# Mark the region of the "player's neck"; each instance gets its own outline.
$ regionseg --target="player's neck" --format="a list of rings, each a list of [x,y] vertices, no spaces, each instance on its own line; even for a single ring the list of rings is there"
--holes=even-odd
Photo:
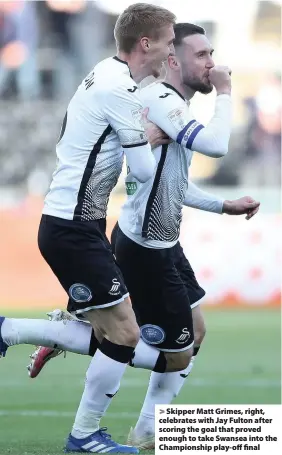
[[[128,64],[132,77],[136,83],[140,83],[142,80],[150,75],[142,57],[139,53],[135,52],[132,52],[131,55],[121,51],[117,53],[118,58]]]
[[[171,85],[188,101],[194,96],[195,92],[196,91],[192,89],[188,86],[184,84],[182,84],[178,77],[174,77],[174,74],[172,74],[168,73],[164,81]]]

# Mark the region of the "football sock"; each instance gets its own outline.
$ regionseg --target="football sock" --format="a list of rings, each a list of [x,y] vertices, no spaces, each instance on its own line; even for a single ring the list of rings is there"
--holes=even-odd
[[[91,325],[76,321],[49,321],[38,319],[22,319],[6,318],[2,325],[1,334],[5,343],[9,346],[20,344],[24,344],[41,345],[47,347],[54,347],[59,349],[81,354],[87,355],[89,351],[89,346],[92,329]]]
[[[178,395],[193,367],[194,358],[193,356],[187,368],[179,372],[161,373],[152,372],[150,378],[148,389],[140,415],[134,430],[138,438],[148,435],[151,435],[155,433],[155,404],[171,404],[174,398]]]
[[[104,339],[91,361],[86,375],[86,379],[84,391],[82,397],[76,416],[71,434],[76,438],[86,438],[99,429],[100,420],[110,404],[113,397],[117,392],[119,388],[120,382],[129,361],[132,356],[134,348],[117,345],[105,339]]]

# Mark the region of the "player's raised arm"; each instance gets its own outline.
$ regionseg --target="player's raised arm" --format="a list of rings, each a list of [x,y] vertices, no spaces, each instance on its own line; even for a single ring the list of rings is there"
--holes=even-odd
[[[226,155],[228,151],[228,146],[231,132],[232,122],[231,124],[232,116],[231,85],[231,72],[229,68],[225,66],[215,66],[209,70],[209,80],[214,86],[217,92],[214,115],[206,127],[203,128],[197,136],[194,141],[192,149],[208,156],[219,157]],[[207,153],[203,152],[207,149]]]
[[[133,175],[139,182],[145,182],[153,176],[156,166],[156,162],[149,143],[143,126],[141,122],[141,117],[143,108],[140,101],[136,84],[132,80],[132,84],[125,83],[119,84],[103,94],[104,98],[104,112],[110,124],[117,134],[126,156],[127,164],[130,168]]]
[[[155,123],[170,137],[185,148],[192,150],[211,157],[217,158],[226,155],[228,151],[228,146],[231,130],[231,122],[232,106],[230,94],[231,90],[231,81],[229,73],[230,70],[226,67],[215,67],[209,71],[211,82],[215,85],[218,94],[216,98],[214,115],[208,124],[205,126],[198,122],[192,114],[185,100],[180,93],[167,83],[159,84],[141,92],[141,97],[143,93],[143,104],[149,107],[148,118]]]

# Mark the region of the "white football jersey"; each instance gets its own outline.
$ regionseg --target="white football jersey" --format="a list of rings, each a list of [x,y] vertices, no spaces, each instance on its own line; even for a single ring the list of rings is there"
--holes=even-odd
[[[122,208],[119,220],[119,226],[124,233],[134,241],[146,247],[157,248],[167,248],[172,246],[178,241],[182,216],[182,207],[188,187],[188,173],[193,153],[191,149],[193,142],[197,135],[204,127],[195,120],[190,110],[187,102],[175,88],[166,83],[156,83],[146,87],[140,91],[141,100],[144,107],[149,107],[148,118],[166,132],[174,140],[171,144],[158,147],[153,151],[158,165],[154,176],[145,183],[141,183],[131,175],[130,169],[126,178],[127,200]]]
[[[123,161],[123,149],[134,147],[134,151],[147,145],[151,153],[143,127],[140,122],[140,114],[142,107],[138,88],[131,76],[128,65],[117,57],[113,57],[98,63],[82,82],[68,105],[56,150],[57,156],[57,165],[48,194],[45,199],[43,213],[65,219],[86,221],[105,218],[109,196],[116,184],[121,172]]]

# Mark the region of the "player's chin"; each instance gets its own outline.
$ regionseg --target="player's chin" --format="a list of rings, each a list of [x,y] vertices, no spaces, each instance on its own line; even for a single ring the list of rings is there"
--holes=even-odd
[[[201,90],[199,91],[203,94],[207,94],[211,93],[213,89],[213,85],[209,83],[207,84],[203,84]]]

